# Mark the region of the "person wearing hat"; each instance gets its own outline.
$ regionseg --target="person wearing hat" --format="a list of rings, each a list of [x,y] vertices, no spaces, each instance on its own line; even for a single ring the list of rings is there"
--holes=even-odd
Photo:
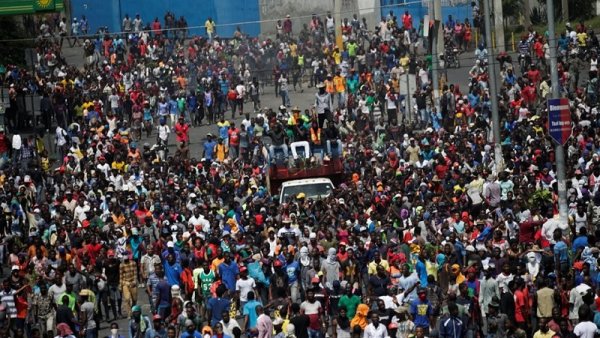
[[[128,326],[129,332],[129,337],[145,337],[148,330],[152,330],[152,324],[149,318],[142,314],[142,310],[140,305],[134,305],[131,309],[131,314]]]
[[[317,84],[318,91],[315,95],[315,109],[317,114],[319,126],[321,128],[323,128],[324,122],[326,119],[331,121],[332,101],[332,97],[330,93],[325,89],[326,85],[321,82]]]
[[[499,312],[500,303],[499,298],[495,297],[490,297],[490,300],[487,305],[487,310],[485,316],[483,320],[483,328],[484,336],[496,338],[505,337],[506,326],[508,319],[507,315]]]
[[[97,335],[97,328],[96,321],[94,317],[95,311],[95,297],[92,291],[87,289],[82,289],[79,294],[79,320],[82,333],[80,336],[88,338],[95,338]]]

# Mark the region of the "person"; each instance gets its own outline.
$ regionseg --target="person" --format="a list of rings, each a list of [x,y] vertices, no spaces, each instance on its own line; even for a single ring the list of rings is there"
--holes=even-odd
[[[119,267],[119,274],[120,280],[119,284],[121,288],[122,297],[124,301],[123,304],[125,310],[124,314],[129,315],[128,310],[137,303],[137,265],[132,256],[129,252],[125,252],[123,256],[123,261]]]
[[[65,323],[59,323],[56,328],[57,330],[58,335],[55,337],[66,338],[74,338],[76,337],[70,327]]]
[[[573,332],[577,337],[588,338],[595,337],[598,329],[596,325],[592,320],[592,312],[587,304],[584,304],[578,308],[578,315],[579,323],[574,327]]]
[[[81,329],[81,335],[87,338],[97,338],[98,330],[94,316],[95,316],[95,304],[89,299],[94,295],[89,289],[85,289],[80,291],[79,295],[80,299],[79,300],[80,304],[79,309],[79,322]]]
[[[143,315],[140,305],[134,305],[131,309],[131,316],[129,320],[129,326],[128,324],[129,332],[129,338],[138,338],[145,337],[147,331],[152,329],[152,324],[150,320],[147,316]]]
[[[409,312],[416,326],[424,328],[425,332],[429,332],[430,322],[433,309],[431,304],[427,298],[427,291],[424,287],[419,287],[417,293],[418,298],[413,300],[410,305],[410,310]]]
[[[385,326],[379,322],[379,315],[375,312],[373,312],[370,317],[371,321],[366,327],[364,331],[364,338],[384,338],[388,336],[388,332]]]
[[[256,308],[256,312],[258,316],[257,321],[257,330],[258,338],[271,338],[273,333],[273,322],[269,315],[265,314],[263,307],[259,305]]]
[[[110,334],[105,337],[106,338],[125,338],[124,336],[119,333],[119,324],[116,322],[112,322],[110,325]]]
[[[541,318],[539,324],[539,330],[534,333],[533,337],[536,338],[554,337],[556,333],[548,328],[548,322],[547,318]]]
[[[208,300],[207,307],[207,317],[210,318],[211,326],[214,326],[218,322],[222,320],[222,315],[223,311],[228,311],[231,304],[230,300],[226,298],[223,298],[223,296],[227,290],[225,286],[217,287],[216,293],[216,297],[213,297]]]
[[[439,332],[439,336],[443,338],[460,338],[465,337],[466,333],[466,326],[464,322],[458,317],[459,313],[457,303],[448,303],[448,314],[447,318],[442,318],[439,323],[440,327]]]
[[[197,331],[195,323],[191,320],[187,319],[185,322],[185,329],[186,330],[181,333],[180,338],[202,338],[202,334],[201,333]],[[218,323],[217,326],[221,326]]]
[[[216,24],[211,17],[208,17],[204,25],[206,33],[208,37],[209,42],[212,42],[213,38],[216,33]]]
[[[242,310],[242,314],[244,317],[244,329],[251,331],[255,331],[257,328],[257,324],[258,314],[256,310],[257,306],[262,306],[261,302],[255,299],[255,295],[254,291],[249,291],[246,296],[247,300],[240,306]]]

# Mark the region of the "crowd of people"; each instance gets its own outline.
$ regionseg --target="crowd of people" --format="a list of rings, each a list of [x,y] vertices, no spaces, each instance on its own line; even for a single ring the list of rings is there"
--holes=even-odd
[[[600,237],[600,141],[596,105],[596,56],[584,57],[582,52],[597,43],[592,34],[562,34],[558,61],[562,92],[570,98],[574,133],[567,145],[568,222],[559,217],[554,146],[544,127],[547,120],[543,103],[550,91],[547,63],[535,62],[547,50],[544,33],[529,32],[518,45],[526,64],[521,70],[508,54],[499,54],[502,162],[494,158],[486,46],[471,50],[470,21],[444,23],[447,42],[472,55],[467,85],[447,78],[436,103],[432,86],[432,59],[420,48],[428,44],[408,11],[397,18],[392,11],[371,31],[356,15],[337,24],[329,13],[322,18],[315,14],[300,32],[293,32],[290,16],[277,23],[277,37],[263,40],[245,35],[239,27],[231,40],[218,37],[219,24],[208,17],[203,36],[187,36],[185,20],[166,15],[163,29],[158,18],[148,25],[138,16],[123,19],[123,32],[89,35],[79,19],[85,66],[68,65],[61,55],[61,40],[79,44],[62,20],[41,22],[35,75],[13,65],[3,76],[13,102],[6,127],[0,127],[1,185],[0,254],[10,271],[0,290],[0,337],[97,337],[102,324],[110,326],[110,338],[202,337],[349,338],[593,337],[599,333],[600,309],[597,241]],[[287,153],[291,142],[305,142],[324,153],[323,165],[334,157],[341,158],[345,177],[328,197],[313,199],[301,193],[281,202],[267,186],[270,169],[299,164]],[[17,98],[24,89],[41,94],[42,124],[54,134],[56,162],[40,135],[20,137]],[[290,90],[315,87],[314,106],[293,107]],[[202,142],[201,152],[190,151],[190,130],[208,124],[214,130]],[[401,94],[399,77],[407,72],[416,75],[416,91]],[[263,108],[260,101],[273,87],[283,103],[277,109]],[[335,45],[335,25],[342,25],[342,46]],[[588,79],[577,74],[589,65]],[[120,318],[128,318],[127,327],[118,327]],[[408,106],[408,94],[416,105]]]

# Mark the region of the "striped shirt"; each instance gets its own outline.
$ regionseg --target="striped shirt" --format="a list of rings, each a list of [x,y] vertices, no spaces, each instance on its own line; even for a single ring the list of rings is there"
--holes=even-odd
[[[135,284],[136,282],[137,271],[136,268],[136,264],[134,261],[130,260],[126,263],[125,262],[121,264],[120,265],[120,283],[122,286],[128,284]]]
[[[12,289],[7,292],[3,290],[3,291],[0,292],[0,302],[5,304],[6,307],[10,318],[16,318],[17,316],[17,310],[15,302],[15,297],[16,291]]]

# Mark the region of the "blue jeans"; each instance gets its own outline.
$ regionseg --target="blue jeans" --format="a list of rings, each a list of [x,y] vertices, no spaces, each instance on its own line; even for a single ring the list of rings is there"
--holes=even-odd
[[[290,106],[291,105],[289,95],[287,90],[280,90],[280,92],[279,93],[282,99],[282,105],[286,106]]]
[[[320,330],[316,330],[308,328],[308,337],[311,338],[322,338],[322,334]]]
[[[337,139],[339,140],[333,140],[334,143],[336,143],[335,148],[336,146],[336,153],[339,157],[342,153],[342,144],[341,140]],[[327,154],[332,155],[332,144],[332,140],[327,140],[326,143],[327,150]]]
[[[270,157],[272,160],[275,159],[275,150],[278,149],[282,150],[284,154],[284,159],[286,159],[287,160],[289,155],[288,152],[288,147],[285,143],[279,146],[273,145],[271,145],[269,147],[269,153]]]

